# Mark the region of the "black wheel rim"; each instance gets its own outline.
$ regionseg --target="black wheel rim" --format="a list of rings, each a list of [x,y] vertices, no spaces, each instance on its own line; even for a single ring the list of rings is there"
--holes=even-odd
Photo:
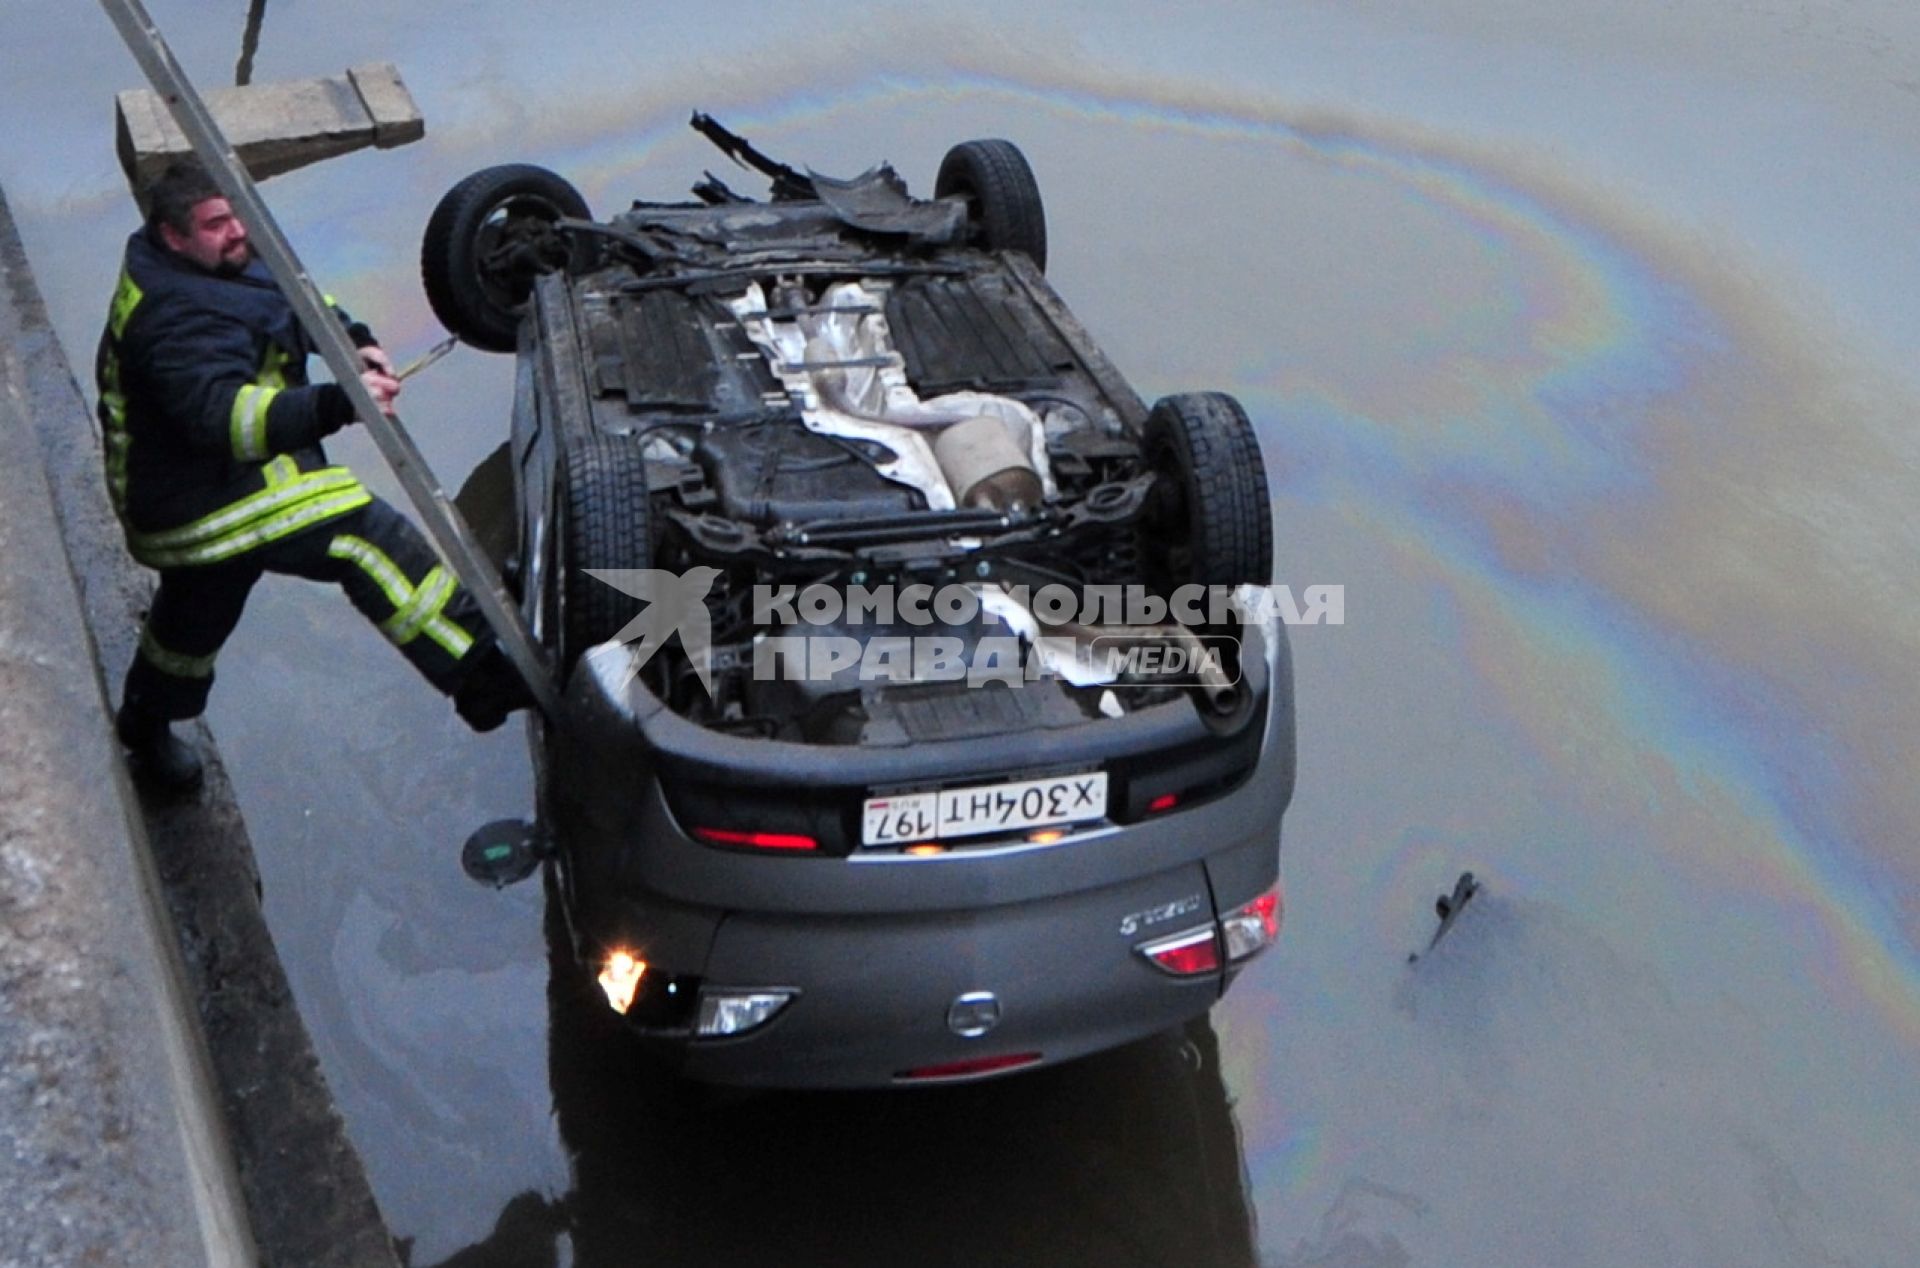
[[[564,211],[546,199],[531,195],[521,195],[496,205],[480,223],[474,233],[475,274],[488,301],[509,312],[516,312],[524,305],[531,292],[534,279],[552,260],[556,252],[555,223],[565,215]]]

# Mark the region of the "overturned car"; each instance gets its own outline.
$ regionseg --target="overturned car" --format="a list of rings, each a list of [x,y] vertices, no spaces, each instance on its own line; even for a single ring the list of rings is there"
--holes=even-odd
[[[534,725],[542,823],[556,849],[550,878],[579,970],[633,1029],[700,1081],[778,1086],[877,1086],[972,1079],[1069,1059],[1174,1026],[1203,1012],[1279,931],[1278,838],[1294,780],[1294,714],[1285,630],[1265,598],[1272,573],[1270,507],[1258,442],[1239,404],[1221,394],[1170,396],[1148,409],[1047,284],[1045,212],[1027,160],[1006,140],[966,141],[944,156],[931,200],[914,198],[890,167],[842,181],[780,165],[703,115],[694,125],[772,186],[764,201],[746,198],[707,173],[690,203],[638,203],[602,222],[560,176],[528,165],[488,168],[461,182],[437,206],[423,244],[423,278],[436,315],[469,344],[518,355],[510,444],[518,534],[507,572],[531,627],[565,674],[565,715]]]

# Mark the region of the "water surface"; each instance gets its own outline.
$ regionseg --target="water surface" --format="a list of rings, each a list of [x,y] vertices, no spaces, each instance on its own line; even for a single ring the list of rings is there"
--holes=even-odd
[[[1797,5],[1440,3],[1141,6],[987,4],[938,19],[911,5],[570,6],[567,21],[495,1],[271,6],[255,76],[315,75],[378,57],[398,62],[430,122],[427,141],[278,178],[264,188],[313,272],[404,353],[440,336],[417,286],[417,233],[444,188],[479,165],[529,159],[567,173],[599,209],[680,192],[718,158],[683,126],[697,105],[788,160],[847,175],[886,157],[922,188],[954,140],[1007,135],[1028,150],[1048,201],[1054,282],[1144,394],[1217,387],[1240,395],[1260,427],[1274,489],[1282,581],[1345,584],[1347,625],[1296,630],[1302,771],[1283,853],[1288,929],[1202,1030],[1089,1066],[943,1098],[817,1098],[670,1106],[551,1037],[539,890],[478,891],[453,863],[463,833],[532,800],[517,739],[470,736],[336,597],[292,582],[264,586],[222,662],[212,715],[256,837],[275,936],[383,1208],[419,1263],[619,1262],[649,1245],[667,1262],[891,1262],[917,1244],[931,1261],[1395,1263],[1901,1263],[1920,1236],[1910,1177],[1920,1172],[1920,779],[1920,565],[1920,308],[1910,226],[1920,221],[1920,15],[1889,0]],[[101,14],[29,0],[0,15],[14,128],[0,131],[0,173],[71,355],[84,365],[132,216],[108,147],[108,93],[137,79]],[[509,364],[465,349],[409,385],[403,413],[450,486],[505,434]],[[160,2],[152,10],[203,87],[231,75],[242,14]],[[1430,957],[1433,896],[1471,867],[1488,889]],[[335,453],[370,474],[378,455],[351,435]]]

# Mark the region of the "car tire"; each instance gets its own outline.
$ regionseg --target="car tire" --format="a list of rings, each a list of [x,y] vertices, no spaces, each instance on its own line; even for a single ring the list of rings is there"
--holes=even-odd
[[[627,438],[594,434],[577,440],[567,453],[558,505],[557,539],[561,550],[561,607],[558,616],[558,646],[563,671],[569,669],[582,652],[614,637],[641,612],[641,601],[589,573],[593,569],[643,569],[651,567],[651,521],[646,464],[639,446]]]
[[[511,352],[516,348],[518,324],[537,272],[565,265],[573,248],[547,227],[561,218],[591,219],[585,199],[563,177],[538,166],[519,164],[486,168],[460,181],[437,203],[422,240],[421,275],[430,306],[443,325],[462,340],[486,351]],[[528,248],[509,266],[493,259],[516,238]]]
[[[990,251],[1013,250],[1024,252],[1043,273],[1047,263],[1047,236],[1043,203],[1032,170],[1019,147],[1001,138],[967,141],[953,147],[944,158],[936,178],[935,197],[962,196],[967,201],[977,243]]]
[[[1167,553],[1170,584],[1226,585],[1271,584],[1273,571],[1271,508],[1263,460],[1253,426],[1239,402],[1225,393],[1198,393],[1169,396],[1154,404],[1146,425],[1143,447],[1150,467],[1174,477],[1153,520],[1153,544]]]

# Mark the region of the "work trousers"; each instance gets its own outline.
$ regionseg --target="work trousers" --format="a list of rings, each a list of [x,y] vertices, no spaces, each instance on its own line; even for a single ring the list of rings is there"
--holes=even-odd
[[[125,684],[124,707],[147,716],[179,721],[203,713],[214,678],[214,658],[239,621],[252,586],[267,571],[340,584],[352,602],[436,688],[450,695],[476,659],[469,651],[489,638],[472,596],[444,569],[418,529],[377,497],[366,505],[317,526],[218,563],[164,569]]]

